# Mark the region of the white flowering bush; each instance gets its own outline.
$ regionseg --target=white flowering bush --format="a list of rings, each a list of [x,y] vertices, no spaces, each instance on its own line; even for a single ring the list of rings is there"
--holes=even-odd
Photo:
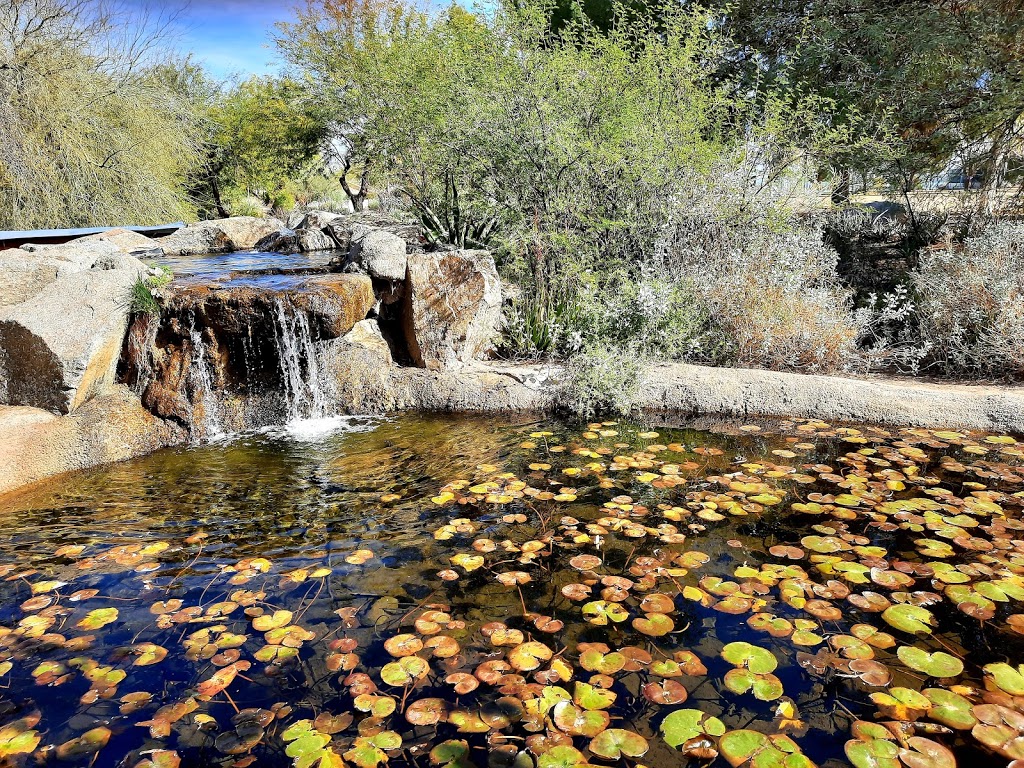
[[[688,237],[666,247],[666,258],[678,277],[692,283],[710,318],[728,339],[733,361],[737,365],[812,372],[848,370],[863,365],[856,344],[864,329],[864,319],[853,311],[851,293],[840,285],[836,272],[837,253],[823,243],[819,232],[808,229],[770,226],[768,222],[722,222],[695,238],[692,224],[686,228]]]
[[[1024,374],[1024,222],[992,224],[977,236],[969,238],[960,246],[952,245],[925,251],[911,277],[916,301],[916,316],[921,345],[927,348],[927,365],[950,375],[1018,378]]]

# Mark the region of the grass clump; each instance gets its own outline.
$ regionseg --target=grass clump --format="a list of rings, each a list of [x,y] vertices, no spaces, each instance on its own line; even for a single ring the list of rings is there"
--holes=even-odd
[[[153,268],[150,274],[140,274],[130,288],[128,303],[130,312],[134,314],[159,315],[161,307],[156,295],[160,290],[168,285],[174,277],[170,269],[158,266]]]

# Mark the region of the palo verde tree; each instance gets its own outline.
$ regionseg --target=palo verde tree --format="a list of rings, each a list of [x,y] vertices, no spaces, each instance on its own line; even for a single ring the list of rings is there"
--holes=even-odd
[[[155,223],[189,217],[193,212],[184,187],[185,179],[200,159],[201,145],[187,104],[152,75],[150,64],[160,46],[168,20],[125,11],[124,6],[99,0],[0,0],[0,228],[21,228]]]

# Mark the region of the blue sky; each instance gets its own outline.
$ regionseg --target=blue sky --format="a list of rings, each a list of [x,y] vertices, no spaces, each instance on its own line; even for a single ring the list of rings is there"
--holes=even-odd
[[[243,77],[275,71],[277,67],[271,35],[274,23],[291,17],[294,0],[192,0],[183,4],[167,3],[167,8],[181,8],[176,25],[176,43],[182,54],[191,53],[216,77],[221,79],[236,74]]]

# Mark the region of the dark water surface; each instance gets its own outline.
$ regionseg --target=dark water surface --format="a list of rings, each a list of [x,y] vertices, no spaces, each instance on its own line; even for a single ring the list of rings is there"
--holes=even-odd
[[[916,430],[847,429],[816,423],[706,424],[704,430],[633,424],[514,423],[498,418],[407,415],[384,420],[337,420],[333,433],[294,428],[159,454],[62,478],[0,503],[0,726],[0,764],[183,765],[376,765],[529,766],[705,764],[789,768],[817,765],[909,766],[1004,765],[1023,745],[1021,642],[1024,554],[1020,518],[1024,447],[1011,438]],[[687,717],[703,719],[706,734],[679,725]],[[892,722],[883,733],[855,723]],[[923,659],[903,647],[944,654]]]

